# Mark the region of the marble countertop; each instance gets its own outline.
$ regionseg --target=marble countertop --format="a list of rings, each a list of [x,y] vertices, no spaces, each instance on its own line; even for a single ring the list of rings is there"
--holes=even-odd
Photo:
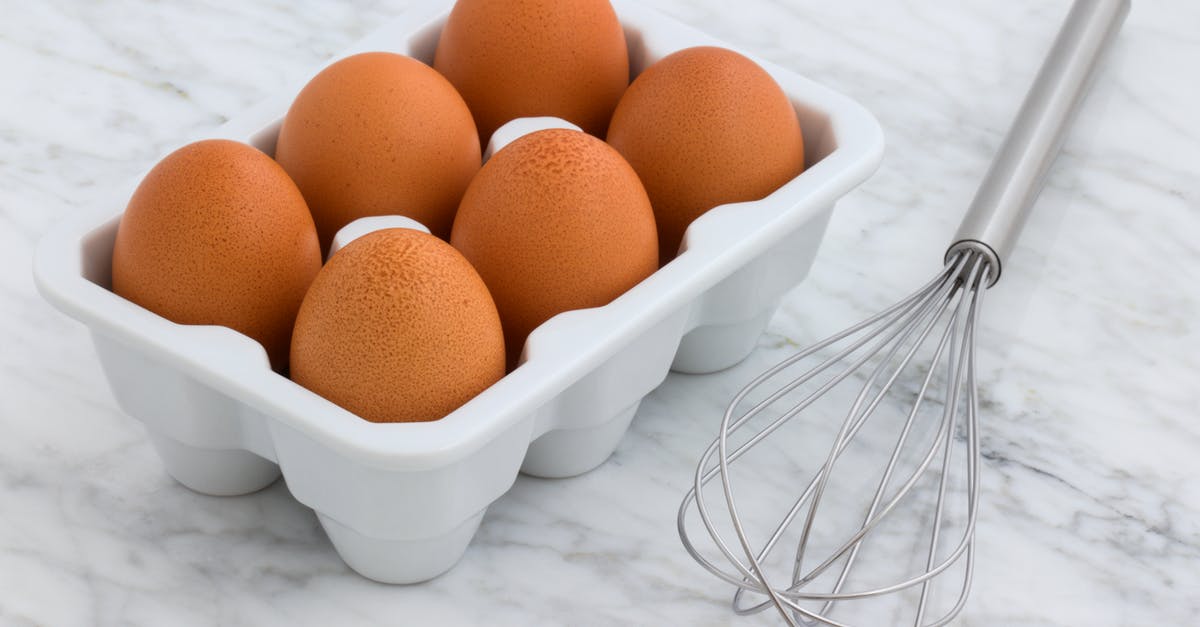
[[[116,409],[85,329],[40,300],[29,267],[36,240],[55,220],[99,198],[171,150],[286,85],[412,2],[65,2],[8,5],[0,22],[0,592],[0,624],[644,624],[774,624],[775,614],[738,619],[728,610],[729,589],[693,564],[675,532],[675,509],[727,400],[750,377],[807,342],[891,303],[931,275],[1066,10],[1067,2],[742,0],[647,0],[671,15],[852,96],[877,115],[889,142],[880,172],[840,204],[813,272],[786,300],[754,355],[736,368],[711,376],[672,375],[645,402],[615,456],[597,471],[566,481],[523,477],[491,508],[464,559],[452,572],[422,586],[386,586],[358,577],[340,561],[310,511],[292,499],[282,482],[249,497],[213,498],[192,493],[167,478],[141,427]],[[1064,149],[1022,241],[991,297],[978,336],[984,455],[975,585],[960,625],[1188,625],[1200,614],[1200,247],[1200,84],[1191,77],[1200,65],[1200,5],[1184,0],[1137,4]]]

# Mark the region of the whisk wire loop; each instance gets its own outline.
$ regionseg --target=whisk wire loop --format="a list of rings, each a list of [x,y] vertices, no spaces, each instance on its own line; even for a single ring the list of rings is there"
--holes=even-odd
[[[881,596],[920,586],[920,594],[915,625],[924,626],[932,579],[967,555],[966,578],[954,606],[930,625],[943,625],[961,610],[969,590],[978,487],[973,338],[983,289],[992,271],[986,257],[971,250],[955,254],[934,280],[891,307],[776,364],[737,393],[723,415],[719,435],[705,450],[678,514],[677,525],[686,550],[707,570],[736,587],[732,605],[737,614],[751,614],[774,606],[791,625],[844,625],[830,616],[839,602]],[[803,412],[819,398],[874,361],[836,436],[828,455],[761,548],[756,551],[736,502],[731,466],[771,434]],[[815,566],[806,570],[804,566],[819,508],[839,459],[880,407],[930,340],[934,342],[930,369],[921,377],[920,385],[860,525]],[[938,475],[930,543],[922,571],[894,584],[850,591],[844,589],[865,545],[864,539],[898,507],[930,471]],[[938,560],[954,443],[964,398],[967,447],[967,518],[962,535],[952,551]],[[932,444],[921,452],[919,461],[893,491],[897,467],[941,365],[948,371],[940,418]],[[771,586],[764,562],[804,511],[788,587]],[[787,396],[849,358],[850,364],[834,370],[830,377],[735,448],[729,438]],[[747,397],[801,361],[846,339],[849,345],[779,387],[742,413],[737,410]],[[719,476],[729,520],[741,550],[740,557],[719,532],[704,495],[706,485]],[[687,532],[687,517],[694,506],[708,535],[736,572],[727,571],[700,553]],[[840,561],[840,570],[828,591],[809,590],[809,586]],[[746,603],[747,592],[767,598],[754,604]],[[800,602],[821,602],[818,610]]]

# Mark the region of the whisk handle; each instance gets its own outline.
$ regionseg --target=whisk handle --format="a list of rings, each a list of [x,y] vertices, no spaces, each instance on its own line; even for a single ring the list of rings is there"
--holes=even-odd
[[[1092,76],[1102,54],[1118,31],[1130,7],[1130,0],[1075,0],[998,153],[994,158],[946,255],[947,260],[960,251],[973,250],[984,254],[992,263],[991,284],[1000,277],[1003,261],[1013,249],[1030,210],[1043,186],[1046,175],[1061,146],[1069,126],[1083,99]]]

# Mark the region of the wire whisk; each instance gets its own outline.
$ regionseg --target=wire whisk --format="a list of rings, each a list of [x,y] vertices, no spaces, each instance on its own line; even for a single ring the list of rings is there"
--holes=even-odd
[[[978,433],[974,341],[975,328],[990,272],[986,257],[970,252],[957,254],[934,280],[893,306],[790,357],[758,376],[735,395],[722,419],[719,437],[705,450],[695,477],[695,485],[682,502],[678,524],[687,551],[713,574],[738,587],[733,604],[739,614],[753,613],[774,605],[786,607],[802,623],[806,620],[840,625],[829,617],[837,602],[884,595],[919,586],[918,624],[923,624],[931,579],[966,556],[965,575],[958,600],[945,616],[929,624],[942,626],[962,608],[969,590],[978,489]],[[947,369],[945,394],[933,442],[920,453],[919,463],[902,475],[897,473],[905,447],[913,445],[911,436],[939,369],[931,367],[922,378],[916,401],[909,411],[859,525],[826,556],[808,569],[804,568],[814,523],[837,462],[923,349],[932,350],[932,362]],[[758,552],[740,520],[730,465],[829,391],[865,367],[870,371],[835,437],[830,452]],[[896,509],[938,460],[937,496],[926,562],[921,572],[894,584],[850,591],[844,588],[869,534]],[[967,454],[957,461],[967,466],[966,523],[953,549],[939,559],[937,552],[946,511],[946,497],[955,433],[965,426]],[[789,586],[782,590],[766,584],[765,561],[794,523],[801,529]],[[707,505],[702,486],[719,477],[743,559],[721,537]],[[828,378],[731,451],[730,438],[783,398],[824,375]],[[736,572],[728,572],[702,555],[688,537],[685,522],[693,503],[705,528]],[[835,345],[845,346],[741,413],[736,410],[755,392],[801,362]],[[811,591],[809,585],[831,569],[839,572],[829,591]],[[746,605],[747,592],[767,596],[761,603]],[[800,605],[805,600],[821,602],[819,611]]]
[[[740,615],[775,608],[788,624],[849,626],[838,608],[875,599],[915,598],[916,608],[904,621],[919,627],[945,625],[961,612],[967,601],[973,576],[980,487],[979,404],[976,365],[976,332],[986,290],[996,283],[1090,81],[1102,52],[1117,33],[1129,8],[1128,0],[1076,0],[946,254],[945,267],[930,282],[896,304],[780,362],[738,391],[723,415],[718,436],[704,451],[678,513],[677,526],[686,551],[710,573],[736,587],[732,607]],[[768,437],[804,414],[817,403],[843,384],[860,386],[826,453],[810,451],[821,430],[809,424],[802,438],[774,441],[775,451],[793,467],[810,460],[816,468],[809,479],[791,482],[792,472],[773,475],[750,471],[736,481],[780,482],[801,488],[778,522],[755,543],[733,474],[733,466],[757,448],[771,450]],[[892,543],[871,537],[887,532],[903,541],[924,537],[920,563],[881,583],[887,571],[906,566]],[[727,566],[719,564],[697,546],[689,532],[688,517],[694,511]],[[704,488],[718,478],[728,519],[718,518]],[[900,615],[875,613],[871,625],[901,622]],[[896,438],[885,456],[878,453],[880,434]],[[875,472],[863,472],[865,457],[884,462]],[[941,575],[953,571],[961,575],[961,584],[951,587]],[[818,520],[841,533],[819,534]],[[789,556],[779,550],[795,539],[795,552]],[[864,485],[837,483],[844,474]],[[803,369],[798,376],[787,378],[793,368]],[[776,512],[779,499],[767,503]]]

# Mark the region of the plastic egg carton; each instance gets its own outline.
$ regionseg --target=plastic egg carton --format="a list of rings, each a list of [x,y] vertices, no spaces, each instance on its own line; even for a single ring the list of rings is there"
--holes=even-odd
[[[784,294],[806,276],[837,200],[872,174],[882,156],[883,138],[876,119],[852,100],[775,65],[756,59],[780,84],[796,106],[805,136],[809,169],[764,200],[716,207],[691,224],[677,258],[607,306],[563,313],[546,322],[529,336],[520,367],[442,420],[426,423],[378,424],[367,422],[272,371],[262,346],[225,327],[177,325],[110,292],[111,256],[118,222],[137,180],[107,202],[59,225],[44,238],[36,254],[35,277],[42,294],[58,308],[89,326],[101,361],[121,409],[144,424],[169,474],[189,488],[210,495],[242,495],[266,487],[282,474],[296,499],[314,510],[340,556],[357,572],[382,582],[419,582],[445,572],[463,555],[488,506],[508,490],[519,472],[545,477],[566,477],[592,470],[611,455],[645,395],[662,382],[670,369],[701,374],[727,368],[748,356]],[[613,3],[626,30],[633,73],[670,53],[691,46],[724,44],[643,6],[621,0]],[[388,49],[430,62],[451,2],[441,1],[404,14],[342,54]],[[217,135],[249,142],[271,155],[280,123],[299,85],[226,124]]]

